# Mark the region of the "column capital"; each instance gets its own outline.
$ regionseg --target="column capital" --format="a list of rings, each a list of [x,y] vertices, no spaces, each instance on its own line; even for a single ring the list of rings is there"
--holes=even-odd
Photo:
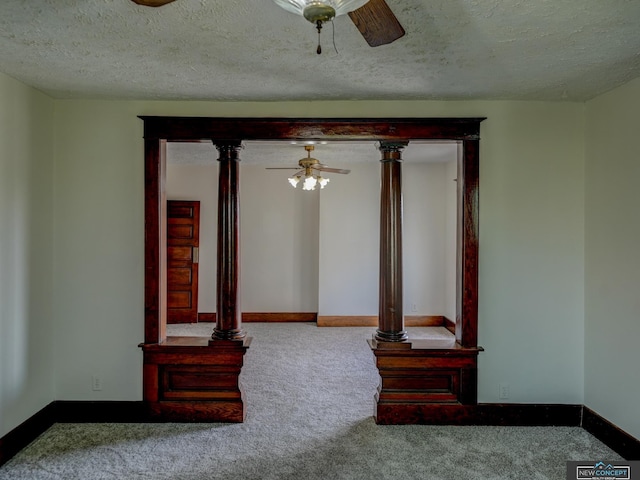
[[[391,149],[396,150],[401,150],[407,146],[408,146],[409,142],[410,141],[381,141],[380,140],[378,149],[381,150]]]
[[[402,161],[401,154],[402,150],[410,143],[407,141],[382,141],[378,144],[378,148],[382,155],[381,162],[394,161]]]
[[[239,151],[243,148],[242,144],[240,140],[214,140],[213,143],[218,151],[219,153],[218,161],[227,160],[240,160],[239,155]]]

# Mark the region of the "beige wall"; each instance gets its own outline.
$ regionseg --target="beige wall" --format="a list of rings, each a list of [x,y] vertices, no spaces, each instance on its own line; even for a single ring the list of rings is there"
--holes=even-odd
[[[640,299],[640,218],[638,194],[638,184],[640,180],[640,163],[638,144],[638,111],[640,107],[640,78],[587,103],[586,110],[586,190],[585,317],[585,404],[592,409],[636,437],[640,439],[640,416],[637,411],[640,400]]]
[[[56,382],[58,399],[141,399],[141,355],[136,345],[142,340],[143,296],[143,226],[142,123],[136,115],[267,116],[349,117],[354,116],[487,116],[481,130],[480,257],[480,299],[479,340],[486,351],[480,355],[479,396],[482,402],[498,401],[498,383],[509,382],[513,402],[583,402],[584,289],[583,104],[566,103],[508,102],[335,102],[261,103],[57,101],[55,121],[55,268]],[[90,376],[95,373],[103,378],[104,389],[99,393],[90,391]]]
[[[53,100],[0,74],[0,222],[0,282],[0,436],[54,399],[136,400],[141,398],[141,354],[137,346],[143,337],[143,151],[141,115],[350,117],[361,116],[487,116],[481,130],[480,257],[479,343],[486,349],[480,356],[479,395],[481,402],[498,401],[498,383],[510,382],[511,402],[584,403],[636,436],[640,436],[635,407],[639,401],[637,365],[637,260],[633,243],[639,234],[633,194],[638,165],[634,156],[632,124],[640,92],[638,80],[587,103],[586,118],[583,104],[531,102],[311,102],[289,103],[127,102]],[[91,376],[102,377],[103,391],[91,391]],[[603,384],[625,387],[620,395],[609,395]],[[585,224],[585,157],[586,161],[586,229]]]
[[[55,399],[54,391],[52,286],[53,256],[53,164],[52,160],[53,140],[53,101],[42,94],[0,73],[0,437]]]

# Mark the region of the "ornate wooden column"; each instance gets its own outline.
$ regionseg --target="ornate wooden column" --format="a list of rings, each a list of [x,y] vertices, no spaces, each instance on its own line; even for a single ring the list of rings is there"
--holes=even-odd
[[[382,153],[381,164],[380,230],[379,318],[377,331],[375,336],[376,340],[390,342],[399,342],[407,340],[408,336],[404,328],[403,301],[402,235],[402,202],[401,151],[409,142],[381,142],[379,149]]]
[[[210,343],[214,343],[219,340],[234,340],[241,341],[246,335],[241,326],[241,314],[239,288],[240,280],[240,253],[239,182],[239,157],[238,152],[241,147],[240,142],[236,141],[215,143],[219,154],[217,245],[217,272],[216,325]]]
[[[397,325],[399,303],[386,304],[385,311],[393,304],[393,316],[384,318],[379,338],[368,339],[382,379],[376,397],[376,422],[381,423],[471,423],[483,420],[476,415],[477,354],[483,349],[477,346],[477,311],[479,146],[481,118],[356,118],[334,119],[299,118],[167,117],[140,116],[144,123],[145,155],[145,343],[141,344],[144,354],[144,399],[150,414],[162,421],[243,421],[244,411],[238,377],[250,338],[243,337],[236,311],[220,320],[212,337],[165,337],[163,313],[166,294],[163,285],[163,225],[164,142],[200,141],[210,138],[215,145],[230,145],[225,152],[237,160],[238,143],[228,139],[261,140],[266,138],[282,140],[375,141],[397,142],[403,146],[410,139],[460,142],[462,150],[458,168],[459,201],[458,218],[458,276],[457,285],[456,340],[435,341],[401,340],[404,327]],[[392,143],[385,143],[382,149],[391,161],[401,151],[393,152]],[[239,297],[236,283],[235,300],[227,304],[237,308]]]
[[[150,417],[179,422],[241,422],[245,419],[244,397],[239,379],[243,363],[243,358],[251,342],[242,329],[239,296],[240,252],[239,237],[239,162],[238,151],[241,147],[240,141],[220,141],[215,142],[219,155],[220,166],[219,171],[217,261],[217,305],[216,326],[211,338],[201,337],[169,337],[163,342],[143,345],[144,357],[144,398]]]
[[[430,340],[410,339],[404,328],[402,271],[402,204],[401,151],[409,142],[381,142],[380,149],[382,153],[381,166],[380,246],[379,326],[373,339],[369,340],[380,376],[380,383],[375,397],[376,403],[374,415],[378,424],[455,423],[474,414],[473,406],[477,403],[477,356],[480,348],[465,348],[453,338],[442,340]],[[471,150],[469,158],[475,158]]]

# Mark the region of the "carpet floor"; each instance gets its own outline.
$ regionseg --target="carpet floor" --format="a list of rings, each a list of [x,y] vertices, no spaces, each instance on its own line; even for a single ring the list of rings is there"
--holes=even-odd
[[[318,328],[313,324],[250,324],[243,325],[254,341],[246,355],[241,379],[246,397],[247,418],[243,424],[55,424],[0,469],[0,480],[98,480],[102,479],[241,480],[272,480],[479,479],[565,479],[567,460],[622,460],[619,456],[580,427],[406,426],[377,426],[373,420],[374,396],[379,379],[367,341],[375,329],[362,327]],[[447,331],[415,329],[411,331],[415,336],[446,335]],[[211,335],[211,325],[198,326],[205,336]],[[194,335],[193,328],[184,333],[177,327],[170,334]]]

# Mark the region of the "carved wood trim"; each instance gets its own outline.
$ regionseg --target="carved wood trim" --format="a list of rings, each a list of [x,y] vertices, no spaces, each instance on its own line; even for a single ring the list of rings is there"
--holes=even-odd
[[[459,167],[462,205],[458,222],[460,243],[458,255],[460,261],[457,288],[460,292],[456,317],[456,336],[465,347],[477,346],[477,290],[478,192],[479,134],[481,118],[370,118],[350,119],[280,118],[166,117],[141,116],[144,121],[145,151],[145,343],[155,343],[164,339],[160,289],[161,280],[159,233],[162,219],[160,198],[163,178],[160,166],[160,146],[163,141],[209,141],[228,142],[232,139],[245,140],[370,140],[377,141],[446,140],[461,141],[462,161]]]
[[[458,171],[458,250],[457,287],[456,338],[463,347],[477,347],[478,286],[478,247],[479,227],[478,223],[479,211],[479,140],[467,140],[462,142],[462,156]]]
[[[241,422],[245,419],[244,397],[239,379],[243,363],[243,358],[251,342],[251,338],[245,337],[243,341],[231,340],[217,340],[212,343],[203,337],[168,337],[164,344],[143,345],[144,376],[143,381],[144,399],[149,415],[165,421],[197,422]]]
[[[316,118],[194,117],[140,116],[144,121],[144,137],[148,139],[165,139],[169,141],[218,140],[357,140],[398,141],[435,139],[442,140],[471,140],[479,138],[479,125],[483,118]]]
[[[156,139],[145,139],[145,328],[144,335],[145,343],[159,343],[165,338],[166,318],[166,269],[162,268],[166,254],[166,225],[165,186],[163,181],[165,176],[166,142]]]
[[[143,116],[145,143],[145,345],[162,342],[165,338],[166,314],[165,297],[166,281],[163,277],[163,223],[166,217],[163,211],[164,199],[163,145],[165,141],[211,141],[215,144],[235,144],[245,140],[368,140],[380,142],[409,142],[413,140],[447,140],[460,142],[461,152],[458,168],[458,261],[456,287],[456,338],[461,346],[468,349],[477,348],[478,255],[479,131],[482,118],[413,118],[323,119],[301,118],[215,118],[193,117],[155,117]],[[470,402],[475,399],[475,392],[466,390],[458,397]],[[475,382],[466,382],[469,388],[475,389]]]

